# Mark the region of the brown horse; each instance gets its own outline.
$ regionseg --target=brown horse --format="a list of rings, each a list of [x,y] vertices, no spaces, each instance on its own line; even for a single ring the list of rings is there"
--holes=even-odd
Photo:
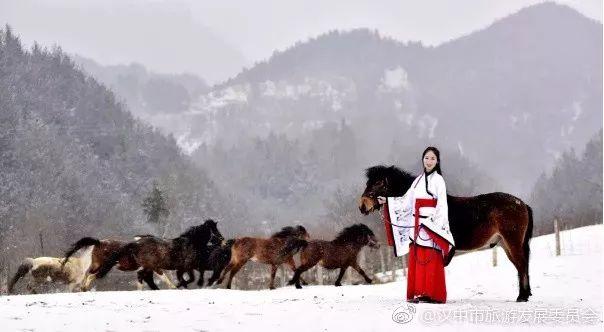
[[[300,280],[301,274],[314,266],[318,263],[327,269],[335,269],[340,268],[340,272],[334,286],[341,286],[341,281],[346,270],[349,266],[356,270],[365,280],[367,283],[371,283],[372,279],[368,277],[364,271],[358,264],[357,260],[359,251],[365,246],[373,248],[379,248],[379,244],[372,230],[363,223],[353,225],[342,230],[332,241],[316,240],[309,241],[299,240],[289,241],[283,252],[291,256],[300,250],[300,265],[295,271],[293,278],[288,284],[295,284],[296,288],[301,289]]]
[[[529,255],[530,251],[529,242],[532,236],[533,220],[532,209],[520,199],[510,194],[499,192],[495,192],[471,197],[459,197],[447,195],[447,199],[450,227],[456,246],[456,250],[467,251],[491,247],[501,243],[507,256],[517,269],[519,282],[519,294],[516,301],[528,301],[528,297],[532,295],[529,280]],[[367,184],[359,202],[360,213],[367,214],[380,209],[381,205],[377,202],[377,197],[403,196],[416,177],[393,166],[374,166],[366,170]]]
[[[107,261],[111,255],[122,249],[128,242],[111,239],[104,239],[100,240],[92,237],[85,237],[75,242],[66,253],[63,262],[67,261],[72,255],[81,249],[92,246],[91,262],[83,282],[81,289],[83,291],[89,290],[93,281],[97,278],[97,274],[101,265]],[[131,255],[125,255],[118,260],[117,267],[120,271],[134,271],[139,270],[140,266]],[[142,290],[142,281],[149,278],[141,271],[138,271],[138,288]],[[168,277],[164,275],[159,275],[164,283],[173,288],[175,287]],[[144,237],[148,237],[151,235],[142,235],[135,238],[135,242]]]
[[[218,230],[216,222],[210,219],[200,225],[191,227],[177,238],[166,240],[151,236],[146,236],[125,245],[118,251],[112,254],[98,269],[97,278],[103,278],[122,258],[131,256],[141,268],[139,277],[146,281],[152,289],[159,289],[153,282],[152,273],[154,272],[163,277],[163,270],[176,270],[179,285],[185,285],[193,280],[185,281],[182,274],[186,272],[193,276],[193,270],[205,271],[205,266],[201,266],[208,258],[203,255],[208,255],[207,243],[215,237],[221,242],[225,239]]]
[[[231,258],[229,263],[224,269],[220,278],[217,282],[218,285],[222,283],[227,273],[230,272],[229,279],[226,288],[230,289],[233,277],[245,264],[248,260],[257,261],[262,263],[271,265],[271,278],[269,288],[274,290],[274,280],[277,269],[281,264],[286,263],[290,266],[292,270],[295,270],[296,266],[292,255],[283,255],[283,250],[288,240],[295,239],[307,240],[309,236],[306,230],[303,226],[299,225],[295,227],[289,226],[282,228],[282,230],[273,234],[269,239],[246,237],[236,239],[231,248]]]

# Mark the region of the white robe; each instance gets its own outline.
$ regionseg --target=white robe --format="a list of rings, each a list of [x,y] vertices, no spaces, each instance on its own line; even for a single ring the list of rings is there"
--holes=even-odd
[[[415,206],[415,200],[419,198],[429,199],[436,198],[437,202],[436,208],[430,207],[422,207],[419,211],[420,215],[429,217],[419,219],[420,224],[428,228],[448,241],[450,246],[449,251],[455,244],[449,226],[446,187],[443,177],[435,171],[428,176],[428,188],[434,197],[430,196],[426,190],[425,173],[423,173],[415,179],[411,186],[403,196],[399,197],[388,197],[388,206],[394,239],[396,256],[402,256],[409,251],[409,242],[414,240],[415,233],[414,227],[415,223],[413,214]],[[421,226],[417,239],[417,245],[436,248],[442,251]]]

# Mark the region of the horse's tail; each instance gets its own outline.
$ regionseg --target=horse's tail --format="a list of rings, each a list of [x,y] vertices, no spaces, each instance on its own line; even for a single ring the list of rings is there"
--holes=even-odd
[[[64,258],[61,264],[62,268],[63,267],[69,258],[76,252],[82,248],[92,246],[96,246],[100,245],[100,240],[90,237],[85,237],[83,238],[82,238],[72,245],[68,251],[66,251]]]
[[[287,241],[283,249],[281,249],[280,253],[280,257],[285,257],[289,256],[294,255],[299,251],[303,249],[308,245],[308,241],[300,239],[295,239],[295,238]]]
[[[33,259],[31,258],[26,258],[18,268],[17,272],[15,274],[8,284],[8,292],[9,294],[13,292],[14,287],[18,280],[25,276],[33,267]]]
[[[130,242],[115,252],[110,255],[101,265],[98,270],[96,274],[96,279],[102,278],[115,266],[122,257],[129,255],[134,255],[138,247],[138,243],[134,242]]]
[[[532,208],[528,205],[527,204],[528,216],[529,216],[527,228],[524,238],[523,246],[524,254],[527,260],[527,264],[528,264],[528,260],[530,253],[530,249],[529,242],[532,237],[533,229],[533,213]]]

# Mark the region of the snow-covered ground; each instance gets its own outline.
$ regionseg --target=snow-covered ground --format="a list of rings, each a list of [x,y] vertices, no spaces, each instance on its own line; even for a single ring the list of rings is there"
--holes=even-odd
[[[517,289],[516,271],[498,247],[498,267],[492,267],[492,250],[476,252],[455,257],[446,271],[448,298],[448,304],[409,304],[405,302],[406,281],[399,270],[398,281],[376,285],[310,286],[298,291],[291,286],[275,290],[249,291],[218,289],[68,293],[0,297],[0,331],[28,330],[35,331],[154,331],[158,330],[181,331],[243,331],[266,330],[295,331],[377,331],[430,328],[434,326],[449,330],[507,329],[568,330],[603,330],[602,243],[604,232],[603,225],[597,225],[561,232],[562,255],[556,258],[553,234],[536,238],[531,243],[531,282],[533,295],[528,303],[516,303]]]

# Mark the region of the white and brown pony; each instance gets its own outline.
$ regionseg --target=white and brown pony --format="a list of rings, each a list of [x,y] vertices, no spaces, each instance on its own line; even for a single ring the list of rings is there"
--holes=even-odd
[[[92,248],[88,248],[78,257],[71,257],[67,259],[54,257],[48,257],[26,258],[19,267],[16,273],[10,281],[8,285],[8,292],[13,293],[14,287],[18,280],[30,274],[32,279],[27,285],[28,292],[35,293],[40,285],[48,282],[54,283],[59,282],[66,284],[69,292],[84,290],[84,285],[86,280],[87,272],[91,264],[91,256]]]

